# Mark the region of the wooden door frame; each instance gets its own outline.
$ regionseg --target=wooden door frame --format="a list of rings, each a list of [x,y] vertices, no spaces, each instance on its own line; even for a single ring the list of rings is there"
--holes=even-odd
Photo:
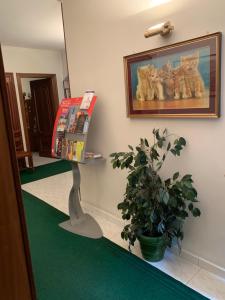
[[[11,118],[6,87],[5,75],[1,49],[1,44],[0,47],[0,129],[1,133],[0,137],[1,153],[0,175],[1,197],[1,206],[0,235],[0,239],[3,243],[0,248],[0,257],[3,267],[0,273],[1,298],[8,299],[13,299],[36,300],[35,287],[33,278],[31,260],[24,212],[22,200],[21,186],[15,148]]]
[[[56,117],[56,113],[58,108],[59,102],[58,91],[56,75],[56,74],[35,73],[34,73],[16,73],[18,91],[19,95],[20,104],[22,117],[23,125],[24,131],[26,146],[27,151],[30,151],[30,145],[29,136],[26,124],[25,108],[24,103],[22,87],[22,80],[20,79],[27,78],[49,78],[51,82],[51,85],[53,97],[53,104],[54,114]]]
[[[10,100],[11,99],[8,99],[10,104],[10,102],[13,102],[9,105],[12,119],[17,119],[18,125],[19,127],[16,129],[20,131],[20,146],[18,149],[17,141],[18,141],[17,137],[13,136],[15,137],[16,151],[24,151],[24,146],[22,129],[21,124],[20,116],[19,112],[18,101],[16,91],[15,81],[13,72],[5,72],[5,76],[6,78],[10,78],[11,84],[12,82],[11,89],[11,94],[15,95],[14,96],[14,98]],[[19,168],[21,170],[25,168],[26,168],[26,163],[25,158],[22,158],[18,160]],[[13,133],[15,134],[14,129],[15,131],[14,125],[14,121],[12,121],[13,127]],[[15,105],[15,107],[12,106]],[[16,108],[17,112],[15,110]]]
[[[19,111],[18,102],[16,91],[16,89],[14,77],[14,73],[12,72],[5,72],[6,77],[7,76],[10,76],[12,78],[13,88],[13,93],[15,94],[16,102],[18,113],[19,122],[21,134],[22,142],[22,149],[18,149],[21,150],[23,151],[24,150],[23,139],[22,129],[20,121]]]

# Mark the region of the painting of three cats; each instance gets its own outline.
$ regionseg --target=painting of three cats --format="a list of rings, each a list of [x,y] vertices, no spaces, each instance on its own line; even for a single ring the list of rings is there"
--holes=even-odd
[[[199,70],[199,51],[196,51],[189,55],[180,56],[180,61],[177,67],[173,67],[170,61],[169,61],[160,68],[155,67],[153,64],[148,64],[137,68],[137,78],[138,80],[136,90],[136,100],[141,101],[162,101],[175,100],[199,98],[204,98],[206,94],[206,90],[203,78]]]
[[[125,81],[127,104],[127,117],[180,117],[191,118],[195,117],[206,118],[218,118],[220,114],[221,50],[221,42],[222,36],[221,32],[214,33],[154,49],[149,50],[142,52],[128,55],[123,57],[125,74]]]

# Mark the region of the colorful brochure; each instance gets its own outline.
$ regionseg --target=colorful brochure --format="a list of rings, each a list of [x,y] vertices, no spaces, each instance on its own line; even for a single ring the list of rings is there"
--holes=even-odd
[[[72,161],[76,161],[81,162],[85,159],[85,150],[87,138],[87,135],[91,118],[96,101],[97,97],[94,96],[94,92],[86,92],[83,97],[67,99],[63,99],[59,106],[55,122],[52,140],[52,156],[55,157]]]
[[[89,109],[90,106],[93,98],[94,96],[94,91],[89,91],[85,92],[85,93],[83,97],[82,102],[80,106],[80,109],[85,110]]]

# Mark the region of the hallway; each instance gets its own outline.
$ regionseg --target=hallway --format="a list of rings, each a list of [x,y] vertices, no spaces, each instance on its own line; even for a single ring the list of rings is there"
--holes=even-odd
[[[185,254],[180,256],[176,255],[169,250],[166,251],[165,259],[157,263],[148,263],[150,264],[188,286],[194,289],[205,296],[215,300],[221,300],[225,299],[225,280],[218,276],[198,266],[185,258]],[[69,171],[21,185],[23,190],[41,199],[50,205],[56,208],[63,213],[68,214],[68,197],[72,184],[72,176],[71,171]],[[121,247],[127,250],[127,243],[119,237],[123,226],[123,222],[110,214],[100,210],[86,202],[82,200],[81,204],[85,212],[90,213],[97,220],[101,227],[106,238]],[[133,250],[133,254],[140,258],[142,258],[139,246],[137,242]]]

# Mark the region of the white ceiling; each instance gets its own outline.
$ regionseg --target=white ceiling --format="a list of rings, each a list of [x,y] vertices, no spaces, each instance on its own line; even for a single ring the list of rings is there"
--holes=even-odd
[[[0,0],[0,43],[7,45],[38,48],[55,49],[64,49],[64,39],[62,18],[61,9],[61,3],[57,0]]]

